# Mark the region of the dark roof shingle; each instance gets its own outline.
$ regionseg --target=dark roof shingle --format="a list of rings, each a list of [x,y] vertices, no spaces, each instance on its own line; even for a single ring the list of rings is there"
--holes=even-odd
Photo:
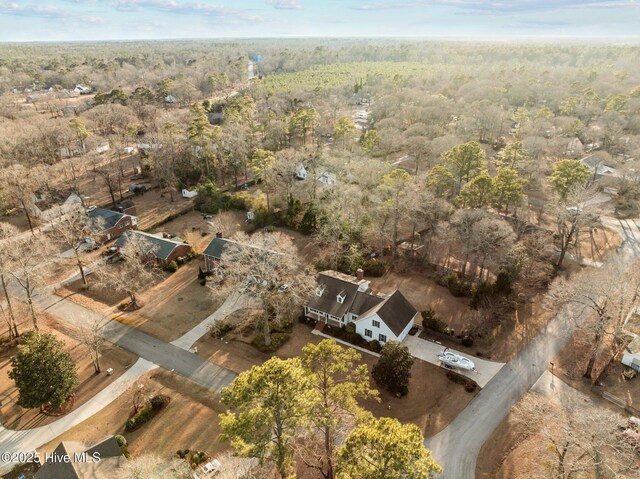
[[[396,336],[400,335],[418,312],[415,308],[404,296],[398,289],[391,296],[387,298],[377,310],[377,314],[382,320],[393,332]]]
[[[131,235],[139,235],[149,242],[150,246],[147,253],[151,253],[158,258],[162,260],[166,260],[177,246],[188,245],[180,241],[172,240],[174,239],[163,238],[144,232],[133,230],[128,230],[118,238],[115,244],[116,246],[120,247],[124,246]]]

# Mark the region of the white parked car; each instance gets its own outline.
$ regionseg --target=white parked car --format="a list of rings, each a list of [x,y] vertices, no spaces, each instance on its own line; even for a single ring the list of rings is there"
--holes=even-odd
[[[221,470],[222,466],[220,462],[218,460],[214,459],[206,464],[202,467],[202,471],[206,474],[210,474],[219,472]]]

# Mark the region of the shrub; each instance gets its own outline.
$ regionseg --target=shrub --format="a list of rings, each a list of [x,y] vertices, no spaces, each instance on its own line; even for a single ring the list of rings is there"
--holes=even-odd
[[[127,422],[125,426],[126,430],[130,431],[139,427],[147,422],[154,416],[155,412],[151,405],[146,405],[137,413],[131,418]]]
[[[176,272],[178,269],[178,264],[175,260],[168,263],[163,263],[160,268],[164,271],[172,273]]]
[[[472,380],[468,380],[465,384],[465,390],[470,393],[474,392],[477,386],[477,384],[476,382]]]
[[[446,377],[452,382],[458,384],[465,385],[469,381],[466,377],[459,374],[453,371],[449,370],[446,373]]]
[[[512,290],[513,280],[512,276],[505,268],[500,268],[496,277],[494,285],[494,289],[495,293],[505,295],[505,296],[511,294]]]
[[[362,268],[366,276],[375,277],[380,277],[384,275],[386,271],[386,265],[383,261],[376,259],[369,259],[364,262]]]
[[[474,343],[474,341],[472,337],[467,335],[468,336],[463,337],[461,344],[466,347],[472,347]]]
[[[127,442],[125,437],[121,435],[116,435],[114,437],[120,448],[126,447],[127,446]]]
[[[344,328],[344,336],[347,341],[353,343],[360,343],[363,339],[356,331],[356,327],[354,323],[348,323]]]
[[[495,289],[494,285],[486,281],[479,281],[473,289],[472,297],[470,303],[470,308],[476,309],[486,300],[491,297],[495,294]]]
[[[260,351],[265,353],[274,352],[281,347],[284,343],[290,339],[290,333],[271,333],[271,345],[269,346],[265,345],[264,340],[264,336],[261,334],[256,335],[251,344],[255,347]]]
[[[437,332],[442,332],[445,326],[437,317],[433,308],[429,307],[428,309],[421,312],[422,320],[422,324],[424,328],[427,328]]]
[[[383,346],[380,357],[372,370],[372,375],[377,384],[392,392],[403,396],[408,393],[408,387],[411,374],[411,370],[414,360],[407,347],[393,340],[388,342]]]
[[[179,450],[176,452],[176,456],[181,459],[184,459],[190,452],[190,450],[189,449],[185,449],[183,450]]]
[[[235,326],[225,320],[220,320],[212,323],[208,326],[208,330],[211,337],[217,338],[219,339],[223,337],[228,333],[235,329]]]
[[[153,397],[152,397],[150,401],[150,404],[153,410],[153,411],[157,412],[166,407],[169,402],[170,398],[168,396],[164,395],[157,395]]]
[[[378,340],[373,340],[369,342],[369,347],[372,351],[376,352],[380,352],[382,348],[382,347]]]
[[[471,285],[467,282],[461,281],[459,277],[455,274],[449,274],[436,278],[436,282],[440,285],[447,288],[453,296],[459,297],[468,296],[471,294]]]

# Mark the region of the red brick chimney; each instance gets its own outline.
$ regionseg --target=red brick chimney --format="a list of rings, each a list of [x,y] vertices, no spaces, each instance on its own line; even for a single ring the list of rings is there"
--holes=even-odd
[[[364,279],[364,273],[363,269],[359,268],[356,272],[356,276],[359,281]]]

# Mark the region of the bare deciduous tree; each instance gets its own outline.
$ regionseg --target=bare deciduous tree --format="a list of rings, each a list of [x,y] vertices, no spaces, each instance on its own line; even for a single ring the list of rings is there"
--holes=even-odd
[[[578,401],[561,391],[555,395],[553,401],[538,393],[528,393],[515,408],[515,422],[523,427],[525,435],[537,434],[542,437],[537,454],[539,458],[537,470],[526,477],[534,479],[568,479],[578,477],[632,477],[625,474],[638,471],[638,464],[632,444],[617,434],[618,427],[623,421],[623,417],[615,414],[604,408]]]
[[[80,272],[83,285],[87,286],[87,282],[85,270],[85,265],[82,253],[92,242],[96,243],[99,234],[96,230],[95,226],[88,217],[83,208],[76,208],[64,214],[53,224],[53,235],[56,242],[71,249],[73,253],[73,257]]]
[[[28,239],[12,241],[8,247],[10,271],[11,275],[23,290],[25,294],[30,315],[33,321],[34,329],[38,330],[38,320],[33,299],[34,293],[43,283],[44,278],[42,272],[38,271],[50,259],[49,254],[51,251],[50,243],[41,235],[28,237]]]
[[[548,294],[548,301],[555,306],[573,305],[576,310],[574,314],[580,327],[593,335],[590,343],[590,355],[584,377],[591,378],[595,362],[603,351],[606,337],[614,339],[618,347],[623,347],[623,327],[629,316],[640,303],[640,259],[631,260],[618,255],[598,269],[585,270],[573,275],[570,281],[561,279],[553,285]]]
[[[5,298],[7,302],[7,312],[3,307],[1,312],[7,324],[10,340],[17,338],[20,335],[17,327],[16,317],[7,286],[7,275],[11,272],[10,263],[10,250],[12,242],[11,239],[18,234],[18,230],[12,225],[4,222],[0,224],[0,281]]]
[[[225,247],[223,258],[217,273],[224,278],[224,289],[243,292],[252,296],[259,300],[264,310],[262,321],[262,331],[265,346],[271,346],[270,326],[272,322],[278,319],[295,304],[301,304],[311,289],[312,275],[303,270],[298,259],[296,247],[288,236],[280,233],[260,233],[249,236],[239,233]]]
[[[126,233],[128,239],[120,251],[123,260],[115,264],[101,263],[96,270],[97,280],[101,286],[112,291],[127,294],[130,299],[129,309],[138,309],[137,294],[151,283],[157,276],[157,272],[154,268],[151,258],[153,254],[154,248],[152,244],[140,235]]]
[[[558,252],[558,259],[556,264],[556,268],[560,269],[564,261],[565,257],[571,246],[577,245],[578,238],[582,230],[587,229],[590,231],[599,224],[598,217],[592,212],[593,208],[589,203],[589,199],[593,198],[593,192],[585,189],[579,189],[567,194],[565,199],[559,198],[551,205],[552,212],[556,219],[555,239]]]
[[[96,374],[101,373],[101,366],[100,361],[105,342],[103,335],[104,323],[101,317],[100,319],[93,320],[89,325],[81,327],[79,333],[79,338],[81,342],[87,349],[91,358]]]

